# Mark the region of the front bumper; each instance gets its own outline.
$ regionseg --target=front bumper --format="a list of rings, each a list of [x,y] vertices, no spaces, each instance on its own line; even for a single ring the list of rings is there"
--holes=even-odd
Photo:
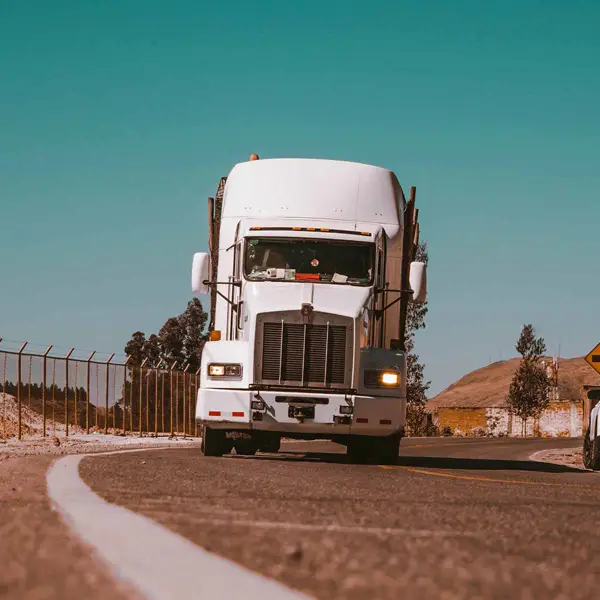
[[[196,411],[196,419],[215,428],[238,430],[250,430],[329,435],[367,435],[386,436],[403,429],[405,424],[406,400],[395,397],[376,397],[361,395],[350,395],[292,391],[256,391],[237,389],[201,388],[198,392]],[[314,404],[314,418],[300,420],[289,415],[289,406],[297,399],[299,404],[308,398],[318,398],[321,403]],[[348,416],[347,423],[335,422],[334,417],[342,416],[340,407],[353,406],[352,414]],[[252,409],[252,400],[263,400],[264,410],[257,411]],[[292,401],[280,401],[285,396]]]

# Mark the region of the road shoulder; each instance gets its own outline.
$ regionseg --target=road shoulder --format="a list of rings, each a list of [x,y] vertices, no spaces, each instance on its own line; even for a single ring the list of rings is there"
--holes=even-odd
[[[583,452],[582,448],[556,448],[554,449],[545,449],[534,453],[530,455],[530,460],[538,462],[543,462],[560,465],[582,470],[586,470],[583,463]]]
[[[20,598],[71,599],[87,598],[91,600],[109,598],[113,600],[122,600],[133,597],[124,586],[114,582],[108,573],[95,559],[91,550],[72,536],[68,528],[53,508],[47,494],[46,481],[46,472],[54,460],[54,456],[25,456],[0,461],[0,566],[0,599]]]

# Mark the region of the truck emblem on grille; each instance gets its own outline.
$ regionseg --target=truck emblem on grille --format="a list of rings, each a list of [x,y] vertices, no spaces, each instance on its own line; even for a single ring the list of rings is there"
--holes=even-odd
[[[312,315],[313,311],[313,306],[309,303],[303,303],[301,309],[301,314],[303,322],[303,323],[307,323],[310,319]]]

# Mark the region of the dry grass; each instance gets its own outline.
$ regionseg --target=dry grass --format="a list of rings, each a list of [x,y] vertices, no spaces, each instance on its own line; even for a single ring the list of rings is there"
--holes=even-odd
[[[17,436],[18,430],[18,403],[16,398],[9,394],[0,393],[0,439],[9,439]],[[38,437],[43,435],[43,419],[41,405],[41,401],[33,400],[30,409],[26,401],[22,402],[21,409],[21,432],[23,437]],[[57,403],[57,407],[54,422],[51,417],[51,409],[47,410],[46,435],[61,435],[65,434],[64,417],[64,409],[62,404]],[[75,424],[71,417],[69,427],[72,433],[84,431],[82,427]]]
[[[515,358],[505,361],[497,362],[469,373],[430,400],[427,405],[430,410],[442,407],[474,407],[506,407],[506,398],[512,377],[519,363],[519,359]],[[600,375],[595,374],[583,358],[573,358],[571,359],[561,359],[559,374],[559,397],[563,399],[577,399],[582,397],[582,385],[600,385]]]

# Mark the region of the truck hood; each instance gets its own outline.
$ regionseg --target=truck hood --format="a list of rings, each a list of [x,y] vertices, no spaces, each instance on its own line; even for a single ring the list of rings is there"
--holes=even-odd
[[[303,303],[310,303],[317,312],[330,313],[355,319],[359,317],[371,293],[372,288],[347,285],[314,284],[307,282],[246,282],[243,291],[243,298],[245,303],[244,312],[253,320],[259,313],[290,310],[300,310]]]

